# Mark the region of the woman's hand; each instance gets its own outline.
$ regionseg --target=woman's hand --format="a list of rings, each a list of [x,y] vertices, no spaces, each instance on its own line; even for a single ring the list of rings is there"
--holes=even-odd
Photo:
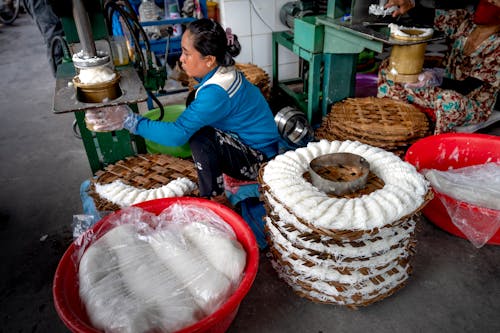
[[[415,0],[388,0],[388,1],[384,7],[386,9],[395,6],[399,7],[392,14],[393,18],[394,17],[405,14],[407,12],[411,9],[415,7]]]
[[[443,83],[444,69],[442,68],[432,68],[430,69],[425,69],[419,76],[417,82],[413,83],[409,83],[405,84],[405,88],[414,89],[418,89],[432,87],[439,86]]]
[[[488,0],[488,2],[496,6],[500,7],[500,0]]]
[[[91,109],[86,111],[85,116],[86,127],[90,130],[96,132],[105,132],[119,130],[123,129],[125,121],[128,115],[132,113],[132,110],[126,105],[118,105],[116,106],[112,106],[95,109]]]

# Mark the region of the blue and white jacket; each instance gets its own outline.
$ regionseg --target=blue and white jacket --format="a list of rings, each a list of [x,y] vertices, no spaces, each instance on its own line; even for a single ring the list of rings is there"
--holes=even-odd
[[[276,124],[272,113],[267,102],[258,88],[249,82],[241,72],[237,71],[234,67],[225,67],[219,66],[203,77],[195,87],[197,89],[195,99],[174,122],[167,122],[153,121],[143,117],[139,117],[137,125],[133,132],[147,139],[163,145],[174,146],[185,144],[194,133],[204,126],[210,126],[235,136],[245,144],[264,153],[270,159],[278,153],[278,144],[279,136]]]

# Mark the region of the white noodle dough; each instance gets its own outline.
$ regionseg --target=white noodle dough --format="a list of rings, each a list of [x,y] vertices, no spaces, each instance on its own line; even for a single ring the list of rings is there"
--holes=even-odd
[[[142,332],[160,328],[165,332],[175,331],[196,322],[204,315],[189,292],[183,287],[182,283],[166,266],[162,265],[149,244],[139,239],[133,225],[125,224],[116,227],[109,231],[98,241],[89,247],[83,256],[80,265],[80,279],[84,285],[81,290],[81,296],[93,325],[100,328],[105,327],[110,330],[114,327],[124,328],[119,332]],[[95,270],[111,271],[104,275],[91,271]]]
[[[84,68],[80,69],[78,76],[79,79],[82,84],[92,84],[103,83],[108,82],[112,80],[116,77],[116,73],[111,69],[107,67],[103,66],[98,66],[100,67],[96,67]]]
[[[197,247],[200,251],[215,268],[226,276],[234,285],[238,283],[240,279],[246,263],[246,253],[238,241],[230,238],[222,232],[210,227],[203,223],[192,222],[186,225],[183,229],[183,235]]]
[[[205,259],[203,255],[194,248],[188,246],[184,246],[179,241],[178,237],[168,230],[163,230],[151,236],[150,243],[155,253],[161,260],[180,280],[184,282],[185,287],[193,294],[196,302],[202,308],[207,316],[217,310],[223,302],[231,293],[231,285],[229,280]]]
[[[417,209],[423,204],[425,196],[429,188],[429,184],[422,175],[418,173],[412,165],[403,161],[395,155],[382,149],[362,144],[356,141],[330,142],[326,140],[309,143],[307,147],[300,148],[294,151],[288,151],[282,156],[269,161],[263,171],[263,181],[270,188],[269,193],[298,217],[317,227],[339,230],[370,230],[398,220]],[[345,199],[331,198],[325,193],[320,191],[302,177],[302,170],[308,170],[309,161],[318,156],[337,152],[345,152],[356,153],[366,159],[370,165],[370,170],[385,182],[384,188],[374,191],[368,196],[362,196],[356,200],[356,204]],[[375,216],[365,209],[372,205],[374,201],[380,203],[381,219]],[[320,205],[322,209],[310,209]]]
[[[171,181],[167,184],[160,187],[146,190],[125,184],[120,180],[116,180],[108,184],[95,183],[95,192],[101,197],[121,207],[126,207],[145,201],[162,198],[187,195],[194,191],[197,187],[197,185],[186,177],[181,177]]]

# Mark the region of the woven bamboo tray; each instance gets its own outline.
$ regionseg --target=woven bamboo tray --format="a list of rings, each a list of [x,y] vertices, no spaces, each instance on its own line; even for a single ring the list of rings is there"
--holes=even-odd
[[[409,268],[410,259],[409,255],[381,268],[380,266],[379,270],[371,269],[372,274],[365,274],[354,282],[341,282],[334,279],[330,279],[310,274],[310,269],[317,266],[323,268],[320,265],[307,266],[299,262],[301,258],[293,259],[293,255],[288,252],[278,243],[272,243],[272,236],[269,240],[273,246],[270,247],[270,252],[273,258],[284,266],[288,267],[289,271],[292,276],[299,277],[303,282],[314,283],[318,282],[327,284],[333,287],[339,292],[345,292],[351,289],[360,290],[368,284],[371,283],[378,285],[385,281],[384,276],[391,276]],[[337,272],[348,278],[353,275],[353,271],[328,268],[331,271],[335,270]]]
[[[404,150],[419,139],[430,134],[430,126],[426,116],[416,107],[407,103],[386,98],[364,97],[366,98],[349,98],[333,105],[328,115],[324,117],[321,125],[315,132],[316,139],[339,140],[353,140],[392,151]]]
[[[413,233],[402,246],[404,250],[402,256],[387,264],[377,267],[363,267],[356,270],[365,277],[358,278],[354,283],[339,282],[334,279],[329,280],[315,275],[310,272],[314,267],[324,267],[324,265],[304,260],[305,256],[286,251],[281,243],[276,241],[269,229],[272,224],[268,219],[266,224],[268,240],[273,266],[283,280],[300,296],[317,302],[340,305],[345,305],[351,308],[368,305],[388,297],[404,286],[407,278],[412,272],[411,260],[414,256],[416,241]],[[353,274],[353,270],[348,268],[342,269],[326,266],[330,271],[335,268],[339,273],[349,276]],[[363,292],[359,289],[370,285],[372,290]],[[395,281],[388,280],[397,274]],[[321,290],[314,286],[322,285]],[[365,265],[364,261],[360,262]]]
[[[119,206],[100,197],[95,191],[95,183],[106,184],[119,180],[128,185],[143,189],[151,189],[160,187],[167,184],[171,181],[184,176],[197,184],[197,173],[193,162],[163,154],[140,154],[117,162],[113,164],[106,166],[104,170],[99,170],[91,181],[88,193],[94,200],[97,210],[102,211],[115,211],[121,208]],[[199,195],[197,190],[190,195],[195,196]]]
[[[318,244],[311,242],[296,242],[296,238],[290,237],[290,233],[283,233],[283,229],[279,228],[280,223],[268,217],[266,225],[268,232],[269,241],[282,252],[287,252],[287,259],[296,263],[296,266],[304,268],[318,266],[338,271],[340,274],[349,275],[356,273],[369,277],[379,274],[395,264],[402,264],[415,252],[414,247],[416,244],[415,231],[411,231],[404,239],[400,240],[393,236],[393,245],[373,254],[371,257],[365,255],[359,258],[342,256],[334,252],[340,252],[343,246],[338,245],[329,247],[327,252],[321,252],[311,248]],[[367,242],[362,246],[365,246],[371,242]]]
[[[408,264],[404,267],[395,268],[390,271],[384,276],[379,276],[369,281],[373,284],[377,285],[385,282],[386,278],[397,274],[402,275],[392,285],[377,289],[365,295],[361,293],[357,292],[348,297],[341,294],[346,292],[350,286],[332,282],[328,283],[319,282],[332,290],[339,292],[336,294],[323,292],[314,287],[318,282],[310,280],[292,270],[290,264],[282,260],[278,254],[271,252],[272,257],[271,262],[273,267],[281,278],[291,287],[297,295],[318,303],[328,304],[343,305],[352,309],[356,309],[362,306],[366,306],[389,297],[406,285],[407,279],[412,272],[412,266]]]
[[[339,303],[343,300],[337,297],[327,296],[318,292],[305,283],[303,288],[300,284],[295,284],[291,287],[297,295],[304,298],[316,303],[325,304],[339,304],[344,305],[348,308],[353,310],[357,310],[361,306],[367,306],[378,301],[386,298],[390,296],[395,293],[406,285],[406,279],[405,281],[401,281],[398,285],[384,294],[380,294],[373,298],[368,301],[365,301],[357,305],[351,304]],[[288,283],[295,283],[287,276],[281,276],[283,280]],[[277,270],[279,270],[279,265],[272,261],[272,265]],[[359,300],[359,296],[354,295],[353,298]]]
[[[384,235],[380,234],[362,241],[340,243],[328,237],[324,237],[320,239],[312,232],[300,232],[293,223],[286,223],[278,218],[275,214],[267,215],[267,221],[274,232],[275,237],[281,239],[284,245],[294,249],[291,252],[299,253],[303,261],[309,263],[320,263],[324,265],[339,266],[336,261],[340,256],[343,268],[353,267],[357,265],[350,265],[351,262],[365,262],[365,267],[371,265],[370,260],[384,256],[386,257],[386,262],[400,257],[403,254],[391,254],[396,257],[386,256],[390,251],[406,246],[406,242],[414,236],[415,223],[410,219],[398,226],[392,234],[388,233]],[[368,244],[375,244],[381,241],[386,241],[391,243],[385,249],[372,253],[367,253],[362,249]],[[410,230],[407,237],[400,239],[396,238],[398,234]],[[359,250],[359,253],[354,254],[348,254],[354,249]],[[347,248],[351,251],[344,253],[343,248]],[[407,251],[412,248],[406,248]]]

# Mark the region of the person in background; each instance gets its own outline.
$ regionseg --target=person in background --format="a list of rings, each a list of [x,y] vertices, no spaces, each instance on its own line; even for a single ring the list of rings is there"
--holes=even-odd
[[[424,69],[417,82],[404,84],[391,81],[387,77],[388,60],[383,61],[379,71],[378,97],[387,97],[409,102],[419,106],[428,114],[435,124],[434,134],[453,131],[454,127],[476,124],[487,120],[491,113],[497,97],[500,83],[500,0],[480,0],[473,12],[463,9],[441,9],[438,1],[436,5],[434,24],[436,29],[444,32],[449,41],[449,50],[443,60],[444,68],[434,68]],[[398,5],[400,9],[409,10],[415,5],[411,0],[393,0],[388,2],[387,6]]]
[[[64,36],[64,31],[59,16],[54,11],[51,3],[47,0],[23,0],[23,4],[26,11],[32,18],[36,24],[44,40],[47,50],[47,56],[53,75],[55,76],[57,66],[62,62],[63,54],[63,50],[60,43],[55,44],[52,52],[52,43],[56,37],[56,39]]]
[[[279,135],[270,107],[258,88],[249,82],[242,73],[235,69],[233,57],[237,56],[241,49],[237,36],[226,32],[218,23],[210,19],[199,19],[189,24],[181,40],[182,53],[180,61],[185,72],[198,81],[193,99],[175,122],[167,122],[153,121],[131,112],[129,108],[125,106],[103,110],[86,110],[86,123],[89,128],[96,131],[110,131],[124,128],[145,138],[163,145],[174,146],[181,145],[188,141],[192,151],[192,156],[197,169],[200,196],[227,203],[224,193],[223,173],[233,178],[241,180],[253,180],[257,178],[260,165],[277,154]]]

